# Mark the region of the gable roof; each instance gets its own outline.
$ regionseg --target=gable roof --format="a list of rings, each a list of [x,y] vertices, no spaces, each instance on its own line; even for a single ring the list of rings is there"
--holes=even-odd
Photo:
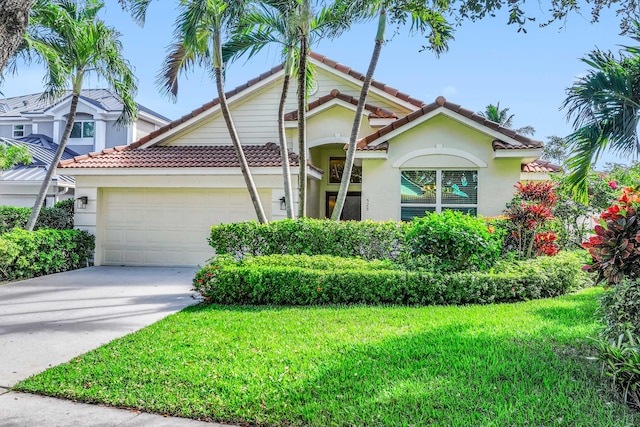
[[[328,94],[323,96],[312,102],[308,103],[307,111],[311,111],[336,99],[346,102],[354,106],[358,106],[358,99],[352,96],[341,93],[338,89],[334,89]],[[396,119],[397,115],[393,112],[387,110],[383,108],[366,103],[364,109],[370,112],[369,117],[382,118],[391,118]],[[296,110],[285,114],[284,119],[287,121],[295,121],[298,117],[298,111]]]
[[[48,110],[66,101],[72,94],[71,90],[66,90],[61,97],[54,101],[49,101],[42,98],[43,93],[38,93],[13,97],[9,98],[0,99],[0,118],[5,117],[23,117],[23,115],[38,114],[43,114]],[[106,112],[121,112],[123,106],[119,98],[110,91],[106,89],[86,89],[82,91],[80,98],[95,107]],[[163,121],[169,121],[171,120],[154,111],[137,103],[138,110],[145,112]]]
[[[59,167],[65,169],[92,168],[172,168],[195,167],[220,168],[235,168],[240,166],[233,145],[218,145],[216,146],[155,146],[142,149],[136,149],[129,146],[122,146],[104,150],[100,152],[75,157],[67,160],[61,161]],[[243,148],[249,167],[282,167],[279,145],[271,142],[264,145],[247,145]],[[290,166],[299,166],[299,156],[294,153],[289,153]]]
[[[1,174],[0,181],[42,181],[54,158],[58,145],[50,138],[44,135],[36,134],[32,134],[26,137],[17,139],[4,138],[0,138],[0,143],[12,146],[24,146],[28,150],[32,157],[32,163],[27,165],[17,165]],[[60,183],[64,183],[72,186],[75,182],[74,178],[66,176],[53,176]],[[65,147],[62,157],[63,160],[68,160],[79,154]]]
[[[443,96],[439,96],[433,103],[426,105],[402,118],[359,140],[357,145],[357,149],[361,150],[376,141],[396,130],[405,127],[420,118],[440,108],[443,108],[471,120],[480,125],[486,127],[520,143],[520,145],[515,145],[509,142],[501,140],[493,140],[493,149],[535,149],[543,147],[543,143],[518,134],[511,129],[506,128],[495,122],[486,119],[470,110],[461,107],[460,105],[449,102]]]
[[[134,148],[142,146],[150,142],[156,138],[171,131],[181,125],[197,118],[206,112],[219,105],[219,98],[216,98],[211,101],[193,110],[189,113],[167,124],[152,132],[130,145]],[[268,71],[225,93],[227,99],[234,97],[276,74],[281,73],[284,69],[284,64],[279,64]],[[312,59],[351,78],[364,81],[364,75],[350,68],[317,53],[311,52],[309,55]],[[420,107],[426,104],[401,92],[394,88],[376,80],[372,80],[371,86],[384,92],[388,95],[406,103],[410,103],[415,107]]]

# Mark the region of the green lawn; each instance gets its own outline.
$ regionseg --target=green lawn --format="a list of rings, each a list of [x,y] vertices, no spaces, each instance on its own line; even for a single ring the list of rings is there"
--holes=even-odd
[[[597,365],[585,359],[591,349],[586,336],[594,335],[599,325],[592,318],[601,289],[588,289],[566,297],[505,305],[453,307],[335,307],[289,308],[202,306],[189,308],[147,328],[22,382],[17,389],[174,415],[228,422],[246,422],[262,425],[357,426],[640,426],[640,415],[613,401],[604,391]]]

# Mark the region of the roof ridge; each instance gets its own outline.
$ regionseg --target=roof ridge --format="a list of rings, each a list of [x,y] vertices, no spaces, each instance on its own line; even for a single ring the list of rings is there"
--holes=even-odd
[[[354,96],[342,93],[337,89],[334,88],[327,94],[307,104],[307,111],[311,111],[328,102],[336,98],[356,106],[358,105],[358,100]],[[383,118],[397,118],[397,115],[393,112],[381,107],[369,103],[365,103],[364,109],[365,109],[374,115]],[[296,109],[290,112],[285,114],[285,121],[290,121],[297,120],[298,115]]]

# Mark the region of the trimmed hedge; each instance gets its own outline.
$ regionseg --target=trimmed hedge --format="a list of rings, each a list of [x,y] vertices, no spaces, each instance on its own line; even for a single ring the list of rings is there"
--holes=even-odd
[[[74,225],[74,200],[70,199],[56,203],[53,207],[46,207],[42,208],[34,228],[35,230],[47,228],[61,230],[73,229]],[[0,206],[0,234],[6,233],[16,228],[24,228],[28,221],[32,209],[27,207]]]
[[[221,224],[211,227],[211,233],[208,241],[218,255],[230,255],[237,258],[241,258],[247,255],[305,254],[310,255],[330,255],[340,257],[360,257],[367,260],[378,259],[396,259],[402,248],[405,224],[396,222],[352,221],[334,221],[303,218],[296,220],[282,220],[261,224],[254,221],[231,224]]]
[[[466,272],[440,273],[429,271],[409,271],[381,262],[370,263],[356,259],[337,259],[333,257],[311,257],[303,255],[248,257],[238,261],[222,256],[197,272],[193,285],[209,302],[222,304],[277,305],[358,304],[446,305],[453,304],[481,304],[518,301],[537,298],[556,296],[584,286],[588,283],[587,275],[581,271],[581,257],[573,253],[563,253],[555,257],[546,257],[502,265],[500,270],[485,272]]]
[[[19,229],[0,235],[0,262],[5,278],[10,280],[23,279],[81,268],[87,266],[95,246],[94,236],[85,231],[75,230],[62,230],[44,229],[31,232]]]

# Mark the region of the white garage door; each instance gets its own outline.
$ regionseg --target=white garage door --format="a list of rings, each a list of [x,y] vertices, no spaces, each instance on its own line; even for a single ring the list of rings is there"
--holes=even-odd
[[[102,265],[186,266],[202,265],[213,255],[213,249],[206,243],[210,228],[213,224],[252,220],[257,219],[247,189],[192,189],[180,188],[156,189],[128,188],[126,189],[103,189],[101,196],[101,210],[102,214],[99,220]],[[260,192],[265,209],[269,210],[270,193]]]

